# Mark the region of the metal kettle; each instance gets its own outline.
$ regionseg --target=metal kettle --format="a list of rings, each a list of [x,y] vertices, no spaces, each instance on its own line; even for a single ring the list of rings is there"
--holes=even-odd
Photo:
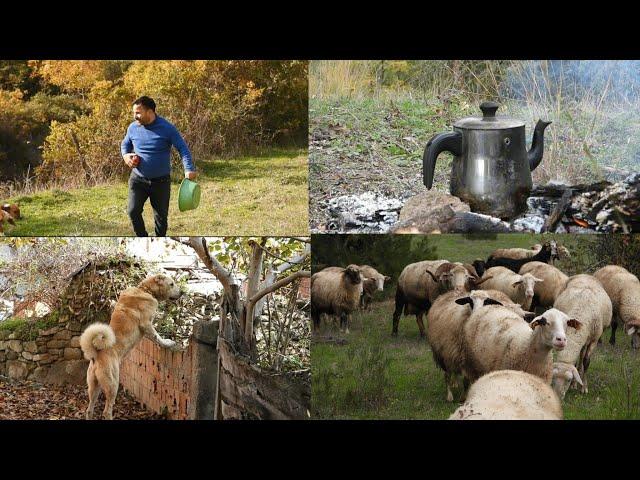
[[[540,120],[536,123],[530,151],[526,151],[525,138],[525,123],[516,119],[495,115],[499,105],[494,102],[484,102],[480,106],[483,115],[464,118],[454,123],[453,132],[437,134],[427,144],[423,158],[423,181],[428,190],[432,188],[436,159],[441,152],[448,151],[454,155],[450,185],[450,193],[469,204],[472,211],[487,214],[504,219],[510,219],[525,211],[527,207],[526,202],[532,188],[531,172],[540,164],[543,156],[544,130],[551,122]]]

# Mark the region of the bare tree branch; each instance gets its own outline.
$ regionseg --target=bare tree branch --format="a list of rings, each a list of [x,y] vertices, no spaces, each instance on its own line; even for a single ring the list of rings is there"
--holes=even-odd
[[[253,318],[253,312],[256,302],[266,295],[275,291],[301,277],[311,277],[311,271],[298,271],[283,279],[276,282],[253,295],[246,303],[246,318]],[[245,331],[245,340],[250,346],[252,337],[248,337],[248,332],[252,332],[252,328]]]

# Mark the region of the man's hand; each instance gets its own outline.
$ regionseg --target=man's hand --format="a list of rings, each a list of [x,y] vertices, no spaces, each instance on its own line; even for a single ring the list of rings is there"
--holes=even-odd
[[[133,153],[128,153],[130,154],[125,154],[123,158],[124,158],[125,163],[131,168],[138,166],[139,162],[139,158],[137,154]]]
[[[197,172],[185,172],[185,178],[186,178],[190,180],[195,180],[197,176]]]

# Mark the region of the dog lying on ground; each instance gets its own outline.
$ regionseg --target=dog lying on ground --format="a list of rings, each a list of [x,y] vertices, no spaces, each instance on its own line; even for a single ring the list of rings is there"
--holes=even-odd
[[[136,287],[129,287],[121,293],[112,313],[110,324],[94,323],[87,327],[80,337],[80,345],[86,359],[90,361],[87,373],[87,382],[89,402],[85,418],[91,419],[101,389],[105,395],[105,405],[102,418],[112,419],[114,406],[119,384],[119,376],[120,362],[131,349],[145,336],[165,348],[178,349],[176,342],[160,337],[152,325],[152,319],[158,307],[158,301],[178,298],[182,294],[174,280],[163,274],[149,276]]]

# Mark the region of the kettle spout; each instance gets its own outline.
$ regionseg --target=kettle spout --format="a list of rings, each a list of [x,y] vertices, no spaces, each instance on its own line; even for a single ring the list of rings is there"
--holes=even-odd
[[[528,159],[531,172],[539,165],[543,157],[544,135],[544,129],[553,122],[547,122],[539,119],[534,130],[531,148],[528,152]]]

